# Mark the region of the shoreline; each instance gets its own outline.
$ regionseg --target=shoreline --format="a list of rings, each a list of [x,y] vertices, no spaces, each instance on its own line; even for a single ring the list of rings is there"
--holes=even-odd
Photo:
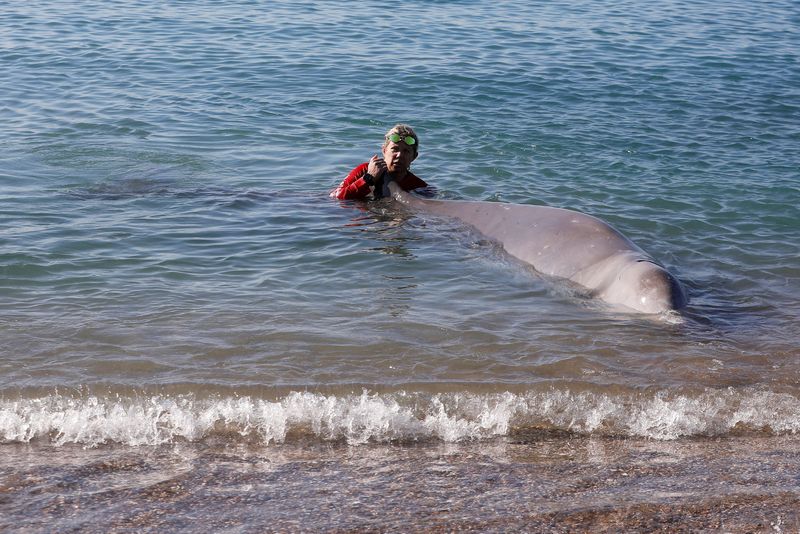
[[[182,443],[156,449],[108,446],[91,449],[29,445],[4,445],[0,469],[0,529],[43,530],[56,523],[66,530],[113,532],[131,528],[147,531],[165,530],[236,529],[267,531],[536,531],[559,532],[664,531],[784,532],[800,530],[800,439],[793,436],[696,439],[667,442],[560,435],[542,435],[523,440],[506,439],[456,444],[378,445],[306,444],[260,447],[217,439],[199,443]]]

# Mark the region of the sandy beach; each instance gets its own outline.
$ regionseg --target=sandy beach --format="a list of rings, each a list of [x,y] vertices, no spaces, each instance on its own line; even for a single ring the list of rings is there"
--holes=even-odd
[[[281,532],[317,531],[352,532],[445,532],[462,531],[597,532],[796,532],[800,526],[799,441],[792,437],[736,437],[665,442],[556,435],[541,435],[483,443],[348,446],[343,444],[291,444],[267,449],[245,445],[237,447],[212,442],[151,450],[112,447],[84,450],[79,448],[44,451],[36,446],[20,446],[2,459],[0,526],[3,530],[47,531],[57,524],[60,531],[104,532],[185,530],[192,531]]]

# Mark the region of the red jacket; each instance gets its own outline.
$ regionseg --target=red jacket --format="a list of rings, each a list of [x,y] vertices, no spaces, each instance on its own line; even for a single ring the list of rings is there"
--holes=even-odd
[[[362,177],[366,174],[368,166],[367,161],[353,169],[342,182],[330,195],[338,199],[364,199],[368,197],[373,190]],[[396,182],[403,190],[408,191],[419,188],[427,187],[428,184],[413,174],[409,171],[404,178]]]

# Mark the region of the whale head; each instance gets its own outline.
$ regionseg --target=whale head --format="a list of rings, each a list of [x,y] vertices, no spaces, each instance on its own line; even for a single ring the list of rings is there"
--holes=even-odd
[[[637,311],[649,314],[657,314],[672,310],[679,310],[687,304],[687,298],[681,284],[665,269],[649,260],[642,259],[631,263],[619,272],[612,283],[602,291],[601,297],[608,302],[614,304],[619,304]]]

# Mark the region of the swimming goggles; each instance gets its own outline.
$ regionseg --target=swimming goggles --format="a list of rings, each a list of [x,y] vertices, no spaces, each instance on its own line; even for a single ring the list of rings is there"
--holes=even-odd
[[[403,137],[396,133],[392,133],[386,136],[387,140],[396,143],[400,142],[401,140],[407,144],[408,146],[412,146],[416,144],[415,138],[410,135]]]

